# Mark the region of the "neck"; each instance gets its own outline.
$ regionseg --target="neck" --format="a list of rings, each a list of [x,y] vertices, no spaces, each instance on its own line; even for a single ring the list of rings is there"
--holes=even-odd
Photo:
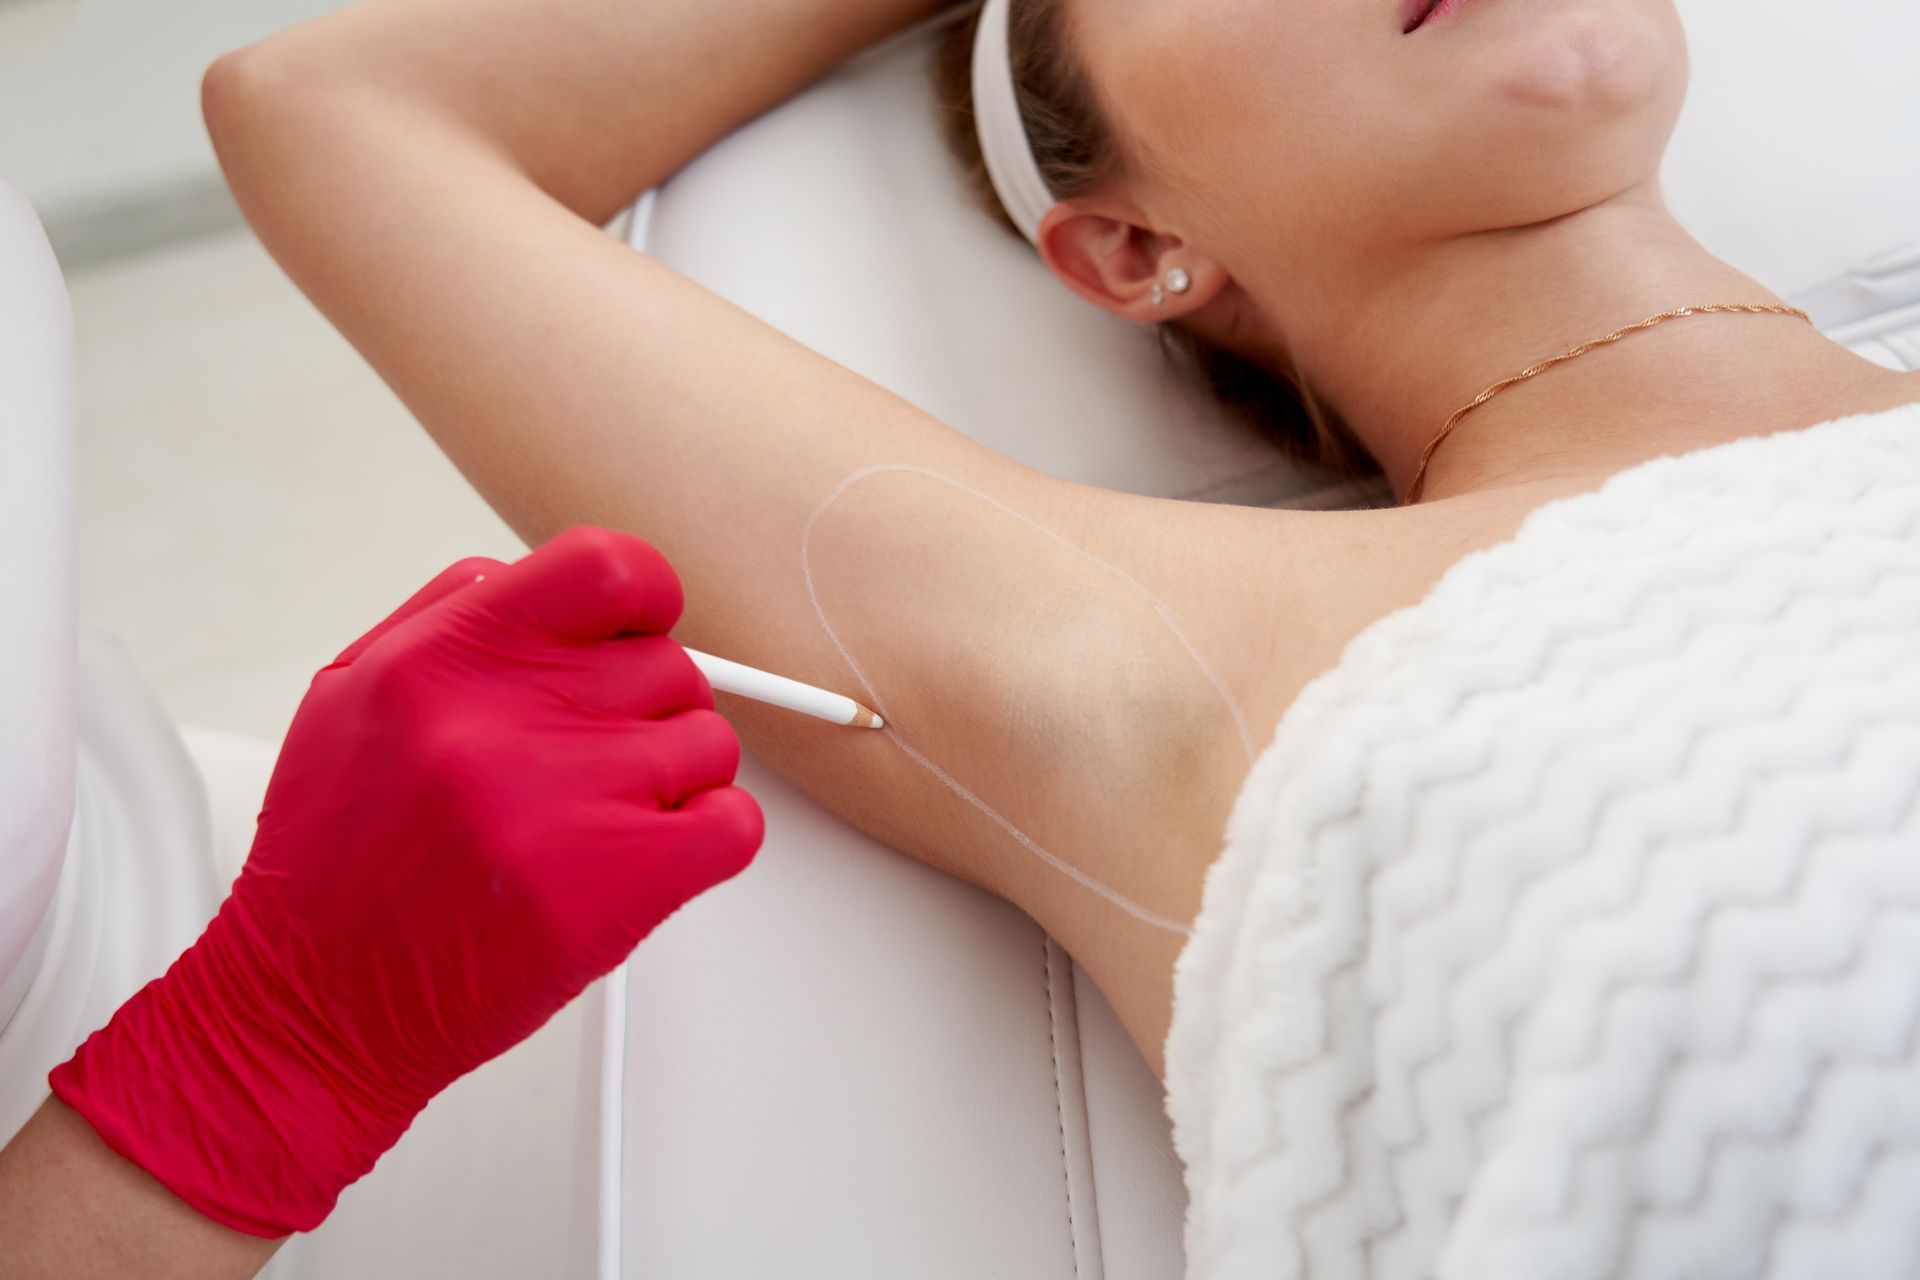
[[[1336,405],[1382,465],[1396,495],[1404,500],[1425,449],[1447,419],[1492,383],[1603,334],[1680,306],[1713,303],[1780,303],[1778,296],[1707,252],[1675,222],[1652,185],[1546,223],[1455,239],[1349,277],[1342,306],[1295,351],[1321,395]],[[1579,356],[1499,393],[1464,417],[1434,452],[1425,472],[1420,502],[1539,481],[1604,475],[1646,458],[1840,416],[1827,410],[1900,377],[1836,345],[1796,315],[1730,313],[1679,317]]]

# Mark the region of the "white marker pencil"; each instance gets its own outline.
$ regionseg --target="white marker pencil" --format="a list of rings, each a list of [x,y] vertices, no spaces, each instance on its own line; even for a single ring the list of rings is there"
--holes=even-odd
[[[715,689],[813,716],[836,724],[880,728],[884,724],[879,714],[851,698],[687,647],[687,653]]]

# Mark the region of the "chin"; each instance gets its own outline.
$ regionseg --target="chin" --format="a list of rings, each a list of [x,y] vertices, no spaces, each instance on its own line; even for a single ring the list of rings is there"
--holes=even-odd
[[[1652,110],[1677,110],[1687,76],[1685,35],[1670,0],[1563,0],[1543,5],[1510,5],[1488,33],[1489,46],[1480,62],[1495,100],[1486,108],[1584,121],[1629,117]]]
[[[1474,131],[1483,163],[1476,187],[1481,225],[1519,225],[1543,220],[1595,204],[1655,177],[1685,97],[1688,70],[1685,38],[1676,12],[1666,0],[1573,0],[1569,2],[1511,7],[1512,16],[1480,65],[1487,70],[1471,112],[1484,124]]]

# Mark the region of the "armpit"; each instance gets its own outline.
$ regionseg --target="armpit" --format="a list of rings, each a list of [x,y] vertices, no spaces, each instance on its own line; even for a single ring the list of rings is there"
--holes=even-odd
[[[1238,702],[1172,610],[1124,567],[1102,559],[987,493],[925,468],[902,464],[867,467],[844,479],[813,513],[802,536],[801,569],[820,624],[868,700],[886,717],[893,744],[978,815],[965,839],[996,841],[1032,875],[1063,876],[1137,919],[1169,932],[1184,933],[1198,886],[1168,879],[1163,854],[1173,840],[1216,840],[1219,796],[1252,761],[1253,747]]]

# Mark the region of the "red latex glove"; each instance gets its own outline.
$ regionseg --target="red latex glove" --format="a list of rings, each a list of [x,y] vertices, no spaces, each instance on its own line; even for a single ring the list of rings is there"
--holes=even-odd
[[[201,938],[49,1076],[54,1093],[87,1118],[105,1141],[207,1216],[243,1232],[270,1237],[315,1227],[444,1086],[528,1036],[686,901],[745,868],[763,837],[759,807],[733,780],[740,750],[704,679],[667,632],[683,607],[678,579],[659,553],[636,537],[576,528],[511,566],[471,560],[452,567],[315,676],[281,751],[246,868]]]

